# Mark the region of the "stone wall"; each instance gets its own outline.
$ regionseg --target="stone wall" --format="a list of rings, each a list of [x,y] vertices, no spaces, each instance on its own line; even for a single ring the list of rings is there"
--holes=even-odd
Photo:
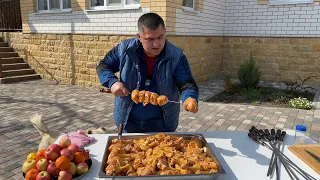
[[[320,38],[271,38],[249,37],[202,37],[180,36],[168,36],[169,41],[182,48],[190,63],[193,74],[198,83],[205,82],[216,77],[220,74],[237,77],[237,71],[242,63],[249,58],[251,52],[262,71],[262,80],[283,81],[297,80],[297,75],[304,79],[311,73],[318,76],[308,83],[313,84],[320,85]],[[133,36],[80,35],[54,34],[31,34],[13,33],[0,33],[4,38],[44,79],[52,80],[56,80],[63,83],[74,84],[91,87],[98,87],[100,84],[95,69],[97,62],[99,62],[109,50],[122,40]]]
[[[100,85],[96,72],[96,65],[105,55],[111,49],[122,40],[133,36],[118,36],[96,35],[46,34],[5,33],[0,33],[0,37],[2,36],[30,65],[39,74],[45,79],[52,80],[56,80],[62,83],[73,84],[90,87],[99,87]],[[215,77],[221,68],[222,50],[222,37],[189,37],[185,36],[181,37],[167,37],[171,42],[182,48],[190,63],[194,75],[197,82],[204,82]]]
[[[320,85],[320,38],[275,38],[241,37],[224,37],[223,50],[223,62],[221,71],[223,75],[231,75],[237,78],[237,71],[242,63],[246,60],[249,60],[250,51],[260,67],[262,71],[262,80],[279,81],[294,81],[298,80],[297,75],[304,79],[308,77],[312,73],[318,77],[307,83],[312,84]]]

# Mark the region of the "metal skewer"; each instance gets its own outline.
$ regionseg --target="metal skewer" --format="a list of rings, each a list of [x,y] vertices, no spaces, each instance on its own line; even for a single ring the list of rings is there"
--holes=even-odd
[[[175,101],[169,101],[167,102],[176,103],[182,103],[179,101],[180,102]]]
[[[119,126],[118,133],[118,139],[121,140],[123,129],[123,125],[122,122]]]
[[[277,166],[276,161],[278,159],[280,160],[291,179],[295,179],[293,178],[299,179],[295,173],[294,174],[294,170],[304,177],[305,179],[310,180],[317,180],[300,168],[294,163],[285,155],[281,152],[279,147],[277,147],[277,143],[273,143],[274,141],[273,137],[270,138],[267,132],[263,132],[263,130],[259,130],[252,126],[252,128],[248,131],[251,132],[247,135],[255,141],[264,146],[265,146],[274,152],[275,157],[276,156],[275,160],[271,163],[271,168],[269,167],[268,171],[269,173],[269,169],[274,169],[274,166]],[[283,130],[282,134],[280,130],[278,132],[277,130],[276,138],[277,142],[282,143],[286,134]],[[279,169],[278,171],[276,168],[276,170],[279,174]],[[272,134],[276,134],[273,131]],[[280,176],[277,174],[277,178]],[[268,142],[269,144],[265,143]]]
[[[275,154],[274,159],[271,158],[270,165],[269,163],[269,168],[268,175],[273,175],[274,171],[275,169],[276,171],[276,175],[277,179],[281,179],[280,178],[279,166],[278,159],[280,160],[279,156],[276,155],[274,151],[273,154]],[[273,136],[273,144],[278,151],[280,151],[281,141],[282,143],[281,138],[283,141],[282,137],[281,130],[278,129],[276,133],[274,129],[271,129],[271,133]],[[283,131],[284,133],[285,136],[285,131]],[[284,139],[284,136],[283,137]]]
[[[267,173],[267,177],[272,174],[273,170],[273,166],[272,166],[275,161],[276,157],[275,159],[275,152],[273,151],[269,164],[268,172]],[[274,137],[275,133],[274,129],[271,129],[271,135],[267,129],[264,131],[265,133],[267,139],[268,137],[269,141],[273,141],[272,142],[274,141]]]

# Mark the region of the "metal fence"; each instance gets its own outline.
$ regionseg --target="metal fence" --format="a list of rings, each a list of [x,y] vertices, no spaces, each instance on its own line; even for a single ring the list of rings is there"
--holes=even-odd
[[[20,4],[20,0],[0,0],[0,31],[21,31],[22,29],[21,13]]]

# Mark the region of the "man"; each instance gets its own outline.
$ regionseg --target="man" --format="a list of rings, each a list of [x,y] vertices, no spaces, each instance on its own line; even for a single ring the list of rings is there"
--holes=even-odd
[[[178,103],[169,102],[163,106],[156,106],[149,103],[145,106],[141,103],[135,104],[131,99],[130,93],[135,89],[140,91],[143,90],[154,92],[158,94],[167,96],[170,101],[179,101],[180,95],[181,94],[183,104],[185,109],[194,113],[198,112],[198,88],[193,78],[189,64],[182,50],[172,44],[166,40],[166,30],[163,19],[158,15],[154,13],[148,13],[141,16],[138,21],[138,29],[137,38],[128,39],[123,41],[106,54],[105,58],[101,60],[97,67],[97,74],[102,85],[108,88],[111,88],[111,92],[115,95],[114,112],[114,120],[117,127],[122,123],[124,127],[124,132],[134,133],[135,132],[139,133],[146,132],[174,132],[177,128],[179,120],[180,104]],[[120,72],[120,81],[115,75],[116,72]],[[194,109],[188,105],[193,104]]]

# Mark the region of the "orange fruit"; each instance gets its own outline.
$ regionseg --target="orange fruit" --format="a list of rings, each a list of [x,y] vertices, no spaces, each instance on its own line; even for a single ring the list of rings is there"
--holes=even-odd
[[[74,163],[78,164],[79,163],[85,162],[85,157],[82,152],[76,152],[74,156],[74,160],[73,158]]]
[[[42,150],[38,150],[36,153],[35,158],[37,162],[39,160],[45,158],[44,154],[46,150],[44,149],[40,149]]]
[[[36,176],[37,176],[39,172],[40,174],[40,171],[36,169],[31,169],[28,171],[27,172],[25,176],[25,179],[28,180],[36,180]]]
[[[60,157],[56,159],[55,164],[58,169],[62,171],[65,170],[67,170],[70,166],[70,161],[67,157],[61,156]]]

